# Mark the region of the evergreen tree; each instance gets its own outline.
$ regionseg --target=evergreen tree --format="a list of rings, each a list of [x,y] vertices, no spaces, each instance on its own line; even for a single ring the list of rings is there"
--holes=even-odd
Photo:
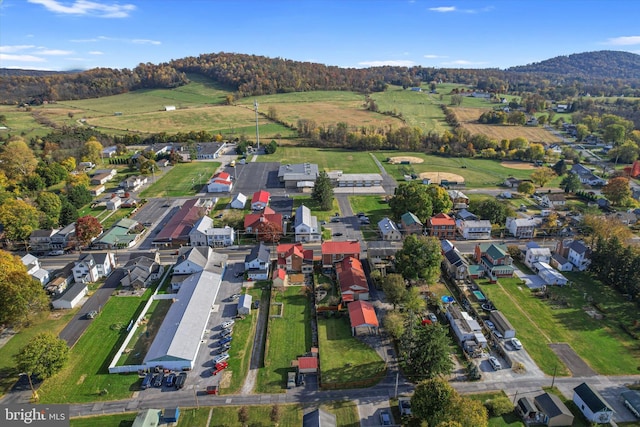
[[[321,171],[317,179],[316,179],[312,195],[312,198],[320,205],[320,209],[327,211],[331,209],[333,205],[334,194],[333,187],[331,183],[330,179],[325,171]]]

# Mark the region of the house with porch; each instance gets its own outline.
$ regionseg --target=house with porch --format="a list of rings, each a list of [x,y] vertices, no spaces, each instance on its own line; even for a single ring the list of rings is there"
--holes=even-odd
[[[570,239],[559,240],[556,246],[556,253],[565,258],[571,263],[576,270],[581,271],[585,271],[591,263],[591,250],[587,247],[583,241]]]
[[[609,423],[612,420],[614,412],[610,405],[606,401],[595,388],[586,383],[583,383],[574,388],[573,401],[588,421],[592,423],[603,424]]]
[[[534,237],[535,229],[541,222],[540,220],[528,219],[526,218],[508,217],[506,219],[506,228],[509,233],[516,238],[523,239],[529,239]]]
[[[297,242],[316,242],[321,240],[322,236],[318,221],[317,216],[311,215],[310,209],[303,204],[296,209],[294,222],[295,240]]]
[[[429,219],[427,227],[429,235],[437,238],[442,239],[454,240],[456,236],[456,224],[454,219],[450,216],[444,213],[439,213]]]
[[[114,254],[110,252],[93,252],[81,255],[80,259],[74,262],[73,273],[75,283],[92,283],[110,275],[115,266],[115,261]]]
[[[269,280],[270,260],[270,248],[263,243],[261,241],[258,245],[254,246],[249,254],[245,258],[245,271],[249,280]]]
[[[551,253],[550,249],[545,247],[540,247],[536,242],[532,242],[527,247],[525,254],[524,262],[527,267],[532,268],[534,263],[539,262],[549,263],[551,258]]]
[[[489,220],[468,220],[456,219],[456,227],[459,235],[468,240],[489,240],[491,237],[492,226]]]
[[[194,226],[189,233],[189,238],[191,246],[200,246],[223,247],[234,245],[235,236],[235,232],[233,228],[228,226],[220,227],[214,227],[212,218],[208,216],[204,216],[195,223]]]
[[[490,243],[480,243],[475,246],[474,253],[474,257],[477,264],[481,266],[485,276],[489,278],[490,282],[495,283],[499,277],[512,277],[514,272],[513,261],[507,250],[506,245]]]

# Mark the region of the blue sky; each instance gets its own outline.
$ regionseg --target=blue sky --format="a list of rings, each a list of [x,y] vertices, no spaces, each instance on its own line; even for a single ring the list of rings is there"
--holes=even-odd
[[[130,68],[145,62],[158,63],[203,53],[230,52],[253,54],[348,67],[362,67],[385,65],[467,68],[503,68],[537,62],[557,56],[599,50],[622,50],[640,54],[640,0],[482,0],[466,1],[444,0],[57,0],[0,0],[0,67],[56,70],[85,69],[97,67]]]

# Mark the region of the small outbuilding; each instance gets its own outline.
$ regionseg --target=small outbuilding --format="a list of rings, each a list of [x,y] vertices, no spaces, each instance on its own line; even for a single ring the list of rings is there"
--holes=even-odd
[[[246,315],[250,314],[251,309],[252,305],[252,296],[249,294],[242,294],[239,299],[237,307],[237,312],[242,315]]]
[[[306,374],[313,373],[313,374],[317,373],[318,369],[318,357],[314,356],[302,356],[297,358],[297,368],[299,373]]]
[[[247,201],[247,197],[243,194],[242,193],[238,193],[233,199],[230,204],[231,208],[236,209],[244,209]]]
[[[288,276],[285,269],[279,268],[273,272],[272,282],[272,286],[275,288],[283,288],[287,286],[288,284]]]
[[[303,416],[303,427],[337,427],[337,422],[336,415],[330,413],[319,408],[308,413]]]
[[[349,303],[348,308],[352,331],[352,335],[356,335],[358,330],[364,330],[370,332],[377,333],[379,323],[373,305],[367,301],[360,300]]]
[[[179,419],[180,414],[180,410],[176,407],[177,408],[165,408],[162,417],[164,423],[177,423]]]
[[[84,297],[88,292],[87,283],[76,283],[71,287],[66,290],[60,297],[52,302],[53,309],[71,309],[77,306]]]
[[[602,424],[609,423],[613,416],[613,410],[599,393],[585,382],[574,388],[573,401],[588,421],[595,423]]]
[[[160,423],[161,415],[161,411],[158,409],[148,409],[143,411],[138,412],[134,421],[131,427],[157,427]]]

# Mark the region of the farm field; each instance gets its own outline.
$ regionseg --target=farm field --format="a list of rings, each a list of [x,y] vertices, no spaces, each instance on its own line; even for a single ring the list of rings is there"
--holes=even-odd
[[[483,112],[490,111],[492,108],[475,108],[455,107],[453,110],[462,126],[472,134],[482,134],[493,140],[501,141],[503,139],[513,139],[519,137],[524,137],[531,143],[537,143],[544,142],[548,143],[561,142],[561,138],[547,131],[543,127],[533,126],[490,125],[477,123],[478,119]]]
[[[136,387],[140,380],[135,374],[127,375],[113,375],[108,373],[107,366],[118,347],[126,336],[126,328],[129,322],[142,308],[153,291],[149,288],[142,297],[112,297],[103,308],[101,313],[91,323],[82,337],[70,351],[70,359],[75,363],[69,363],[62,371],[52,378],[44,382],[39,391],[41,403],[84,402],[120,399],[127,398]]]
[[[505,179],[511,176],[520,179],[530,178],[531,170],[514,169],[505,167],[498,161],[486,159],[475,159],[444,157],[411,152],[380,151],[373,154],[383,165],[387,173],[394,177],[399,182],[404,182],[403,176],[408,172],[418,174],[428,172],[443,172],[461,175],[465,180],[466,187],[473,188],[494,187],[501,184]],[[424,163],[406,165],[400,164],[390,164],[386,162],[387,157],[412,156],[424,159]]]
[[[140,195],[144,198],[159,197],[170,197],[193,196],[202,190],[210,178],[221,164],[218,162],[193,162],[191,163],[183,163],[173,166],[169,172],[164,175],[148,188],[143,191]]]
[[[278,162],[285,164],[305,163],[306,162],[318,164],[319,169],[327,171],[332,170],[341,170],[345,173],[380,173],[378,168],[368,152],[323,148],[317,148],[290,146],[280,146],[274,154],[258,156],[257,162]]]
[[[553,351],[545,343],[569,343],[574,350],[592,369],[603,375],[623,375],[636,373],[640,354],[634,340],[619,327],[620,321],[631,326],[638,315],[634,304],[625,300],[611,288],[600,284],[584,274],[568,273],[567,277],[572,281],[574,285],[551,289],[551,298],[547,300],[536,298],[526,286],[520,284],[519,279],[500,279],[499,285],[483,285],[482,290],[510,320],[514,326],[525,347],[542,370],[550,376],[558,362],[558,373],[565,376],[568,372]],[[589,316],[582,307],[590,305],[585,299],[585,294],[599,304],[604,311],[604,319],[597,320]],[[607,317],[608,313],[615,313],[615,316]],[[535,319],[534,325],[529,319]]]

